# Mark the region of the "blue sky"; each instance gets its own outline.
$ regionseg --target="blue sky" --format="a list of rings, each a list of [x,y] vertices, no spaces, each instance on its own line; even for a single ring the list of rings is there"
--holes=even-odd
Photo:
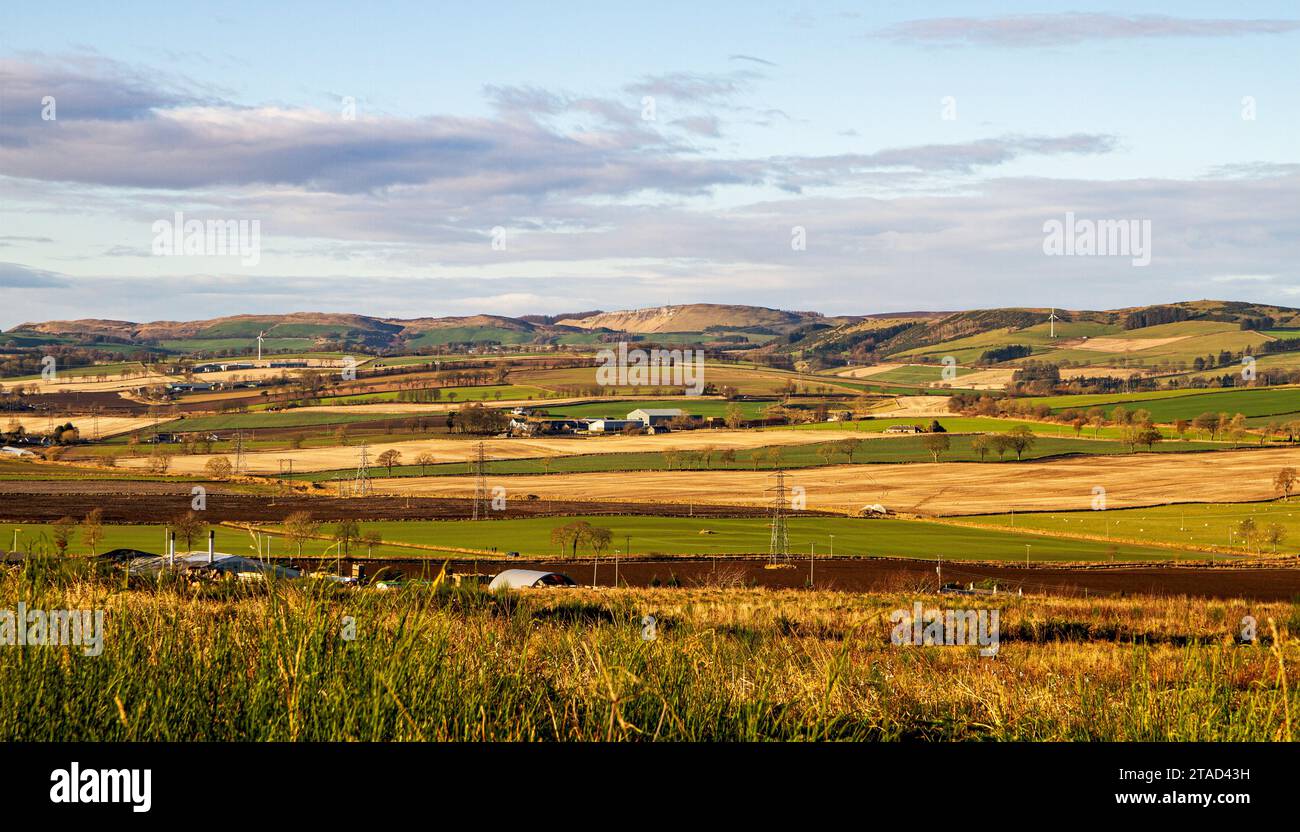
[[[1116,8],[1068,3],[562,3],[499,3],[467,9],[429,3],[133,4],[11,4],[0,12],[0,291],[0,326],[49,318],[183,319],[244,312],[345,311],[392,316],[549,312],[704,301],[747,303],[845,313],[1014,305],[1101,308],[1202,297],[1266,300],[1300,306],[1300,141],[1300,13],[1293,3],[1148,3]],[[1070,211],[1087,218],[1151,220],[1152,265],[1135,269],[1127,258],[1049,258],[1042,252],[1043,223]],[[227,256],[158,257],[151,252],[152,224],[179,211],[194,219],[259,221],[261,254],[255,266]],[[55,120],[39,118],[46,94],[58,103]],[[795,226],[806,232],[807,250],[790,249]],[[343,97],[356,99],[355,121],[343,118]],[[505,249],[491,246],[494,228],[504,228]],[[1242,118],[1247,95],[1256,117]]]

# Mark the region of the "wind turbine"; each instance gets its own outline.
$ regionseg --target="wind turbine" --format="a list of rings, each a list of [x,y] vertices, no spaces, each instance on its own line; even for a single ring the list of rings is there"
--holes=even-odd
[[[265,332],[261,330],[256,338],[258,347],[258,360],[260,361],[262,358],[262,348]]]
[[[1054,327],[1055,323],[1058,318],[1055,314],[1054,308],[1052,308],[1049,316],[1050,332],[1050,337],[1055,339],[1055,331]]]

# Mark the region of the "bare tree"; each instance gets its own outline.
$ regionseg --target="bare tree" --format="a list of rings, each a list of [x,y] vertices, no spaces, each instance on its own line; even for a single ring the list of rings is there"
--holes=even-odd
[[[1291,467],[1283,467],[1275,477],[1273,483],[1275,489],[1283,494],[1284,501],[1289,501],[1289,496],[1294,487],[1297,480],[1297,473],[1295,468]]]

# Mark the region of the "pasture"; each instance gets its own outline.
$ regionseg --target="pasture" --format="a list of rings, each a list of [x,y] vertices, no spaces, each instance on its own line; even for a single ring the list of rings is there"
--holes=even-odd
[[[1019,514],[1013,518],[1005,514],[968,517],[964,521],[994,528],[1036,530],[1054,534],[1077,534],[1154,544],[1228,548],[1248,550],[1295,552],[1300,545],[1300,500],[1286,502],[1185,504],[1110,510]],[[1269,524],[1279,524],[1285,531],[1284,539],[1279,544],[1242,540],[1240,523],[1248,518],[1261,528]]]
[[[1087,409],[1100,406],[1107,412],[1122,404],[1130,413],[1139,409],[1148,410],[1155,421],[1167,424],[1177,419],[1190,420],[1203,413],[1241,413],[1248,417],[1285,417],[1300,418],[1300,386],[1278,387],[1248,388],[1217,390],[1196,390],[1158,391],[1154,393],[1120,394],[1113,396],[1060,396],[1026,400],[1032,404],[1046,404],[1057,412],[1069,409]]]

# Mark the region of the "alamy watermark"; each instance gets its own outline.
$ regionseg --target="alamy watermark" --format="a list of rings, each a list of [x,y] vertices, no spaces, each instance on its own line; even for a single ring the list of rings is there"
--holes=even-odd
[[[55,610],[29,609],[25,602],[19,601],[15,610],[6,609],[0,610],[0,646],[80,646],[84,655],[93,657],[101,655],[103,650],[103,610]]]
[[[152,253],[156,256],[239,256],[243,266],[256,266],[260,261],[260,220],[185,220],[183,212],[176,211],[172,220],[160,219],[151,224],[153,233]]]
[[[915,601],[912,609],[898,609],[891,612],[890,620],[894,627],[891,633],[891,643],[896,646],[912,645],[969,646],[978,645],[980,656],[992,657],[997,655],[1000,646],[999,609],[924,609],[921,601]]]
[[[1052,219],[1044,223],[1043,252],[1051,256],[1129,256],[1133,266],[1144,267],[1151,263],[1151,220],[1102,220],[1076,219],[1074,212],[1066,212],[1064,220]]]
[[[51,786],[49,794],[50,802],[58,804],[93,803],[130,804],[134,813],[145,813],[151,810],[151,769],[82,769],[79,763],[74,761],[66,768],[52,770],[50,777]]]
[[[596,356],[602,364],[596,371],[596,383],[605,387],[666,386],[685,386],[688,395],[699,396],[704,392],[704,351],[689,349],[629,349],[627,343],[621,341],[616,349],[601,349]]]

